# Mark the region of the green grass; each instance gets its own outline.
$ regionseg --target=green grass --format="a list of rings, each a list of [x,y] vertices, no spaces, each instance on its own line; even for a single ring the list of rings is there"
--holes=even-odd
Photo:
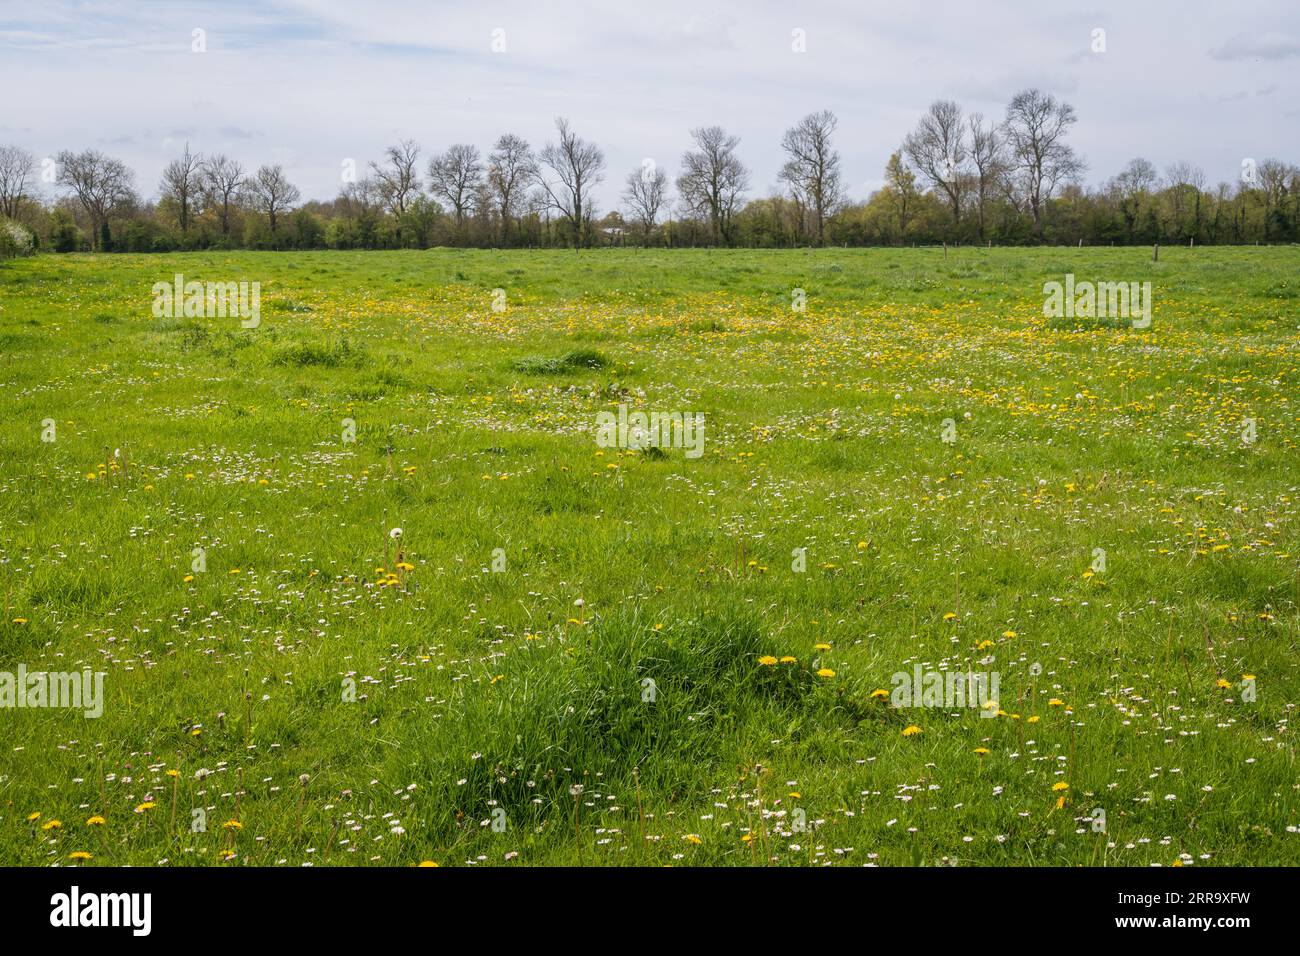
[[[1300,865],[1300,785],[1290,724],[1297,701],[1300,476],[1296,248],[1163,249],[1160,263],[1139,249],[496,252],[476,251],[39,257],[0,264],[0,670],[105,670],[105,714],[96,720],[62,709],[0,709],[0,864],[53,865],[86,850],[90,865],[597,864]],[[1043,318],[1042,284],[1070,272],[1082,279],[1152,282],[1154,324]],[[968,708],[897,709],[871,695],[915,665],[1000,673],[999,717]],[[598,447],[595,416],[618,408],[704,414],[704,456]],[[261,320],[152,316],[150,286],[180,271],[189,280],[261,282]]]

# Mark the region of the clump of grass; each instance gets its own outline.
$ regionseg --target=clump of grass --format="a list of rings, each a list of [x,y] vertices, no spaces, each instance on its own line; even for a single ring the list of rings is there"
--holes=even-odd
[[[569,351],[558,357],[549,358],[534,356],[517,359],[512,366],[515,371],[531,374],[565,374],[583,369],[600,369],[606,367],[609,363],[608,359],[599,351],[591,349],[578,349]]]
[[[284,299],[272,299],[266,303],[265,311],[271,314],[300,314],[313,312],[312,307],[295,299],[286,298]]]
[[[1259,294],[1264,297],[1272,299],[1293,299],[1300,298],[1300,286],[1290,283],[1286,280],[1282,280],[1262,290]]]
[[[324,344],[300,343],[277,350],[271,362],[277,366],[337,368],[347,366],[357,367],[364,362],[364,352],[352,346],[347,339],[341,339],[336,342]]]
[[[180,347],[183,352],[188,352],[208,347],[211,337],[208,331],[200,325],[182,330],[180,338]]]
[[[732,757],[720,728],[774,720],[787,709],[806,711],[815,699],[812,683],[775,695],[758,662],[767,642],[757,622],[728,612],[692,620],[669,631],[658,631],[632,614],[590,623],[563,645],[538,650],[501,678],[488,695],[468,683],[458,685],[446,718],[428,731],[434,738],[418,746],[429,782],[464,781],[448,792],[448,803],[473,817],[488,812],[489,800],[504,808],[513,821],[529,819],[541,806],[545,811],[570,804],[570,787],[596,779],[630,786],[636,771],[660,789],[685,793],[701,786],[701,766],[723,766]]]

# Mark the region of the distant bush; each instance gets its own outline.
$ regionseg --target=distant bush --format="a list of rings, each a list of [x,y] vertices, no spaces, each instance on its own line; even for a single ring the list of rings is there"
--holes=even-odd
[[[83,235],[66,211],[57,208],[52,215],[50,234],[50,243],[55,253],[65,253],[78,251],[83,242]]]

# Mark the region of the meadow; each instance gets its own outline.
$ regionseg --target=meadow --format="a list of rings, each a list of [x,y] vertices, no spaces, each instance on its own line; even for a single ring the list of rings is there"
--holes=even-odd
[[[1300,248],[1121,249],[436,251],[39,256],[0,264],[0,671],[104,671],[103,716],[56,708],[0,709],[0,864],[21,865],[1283,865],[1300,864],[1300,781],[1289,723],[1300,695],[1300,471]],[[1153,283],[1151,328],[1107,320],[1044,318],[1043,283],[1078,278]],[[619,407],[702,414],[704,454],[598,445],[596,415]],[[153,315],[151,286],[185,279],[260,282],[261,320]],[[996,671],[999,696],[967,706],[892,706],[896,673]]]

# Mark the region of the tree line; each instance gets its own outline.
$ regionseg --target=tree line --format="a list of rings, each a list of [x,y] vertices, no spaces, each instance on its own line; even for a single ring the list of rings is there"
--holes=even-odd
[[[1099,187],[1084,186],[1085,163],[1068,139],[1077,118],[1073,107],[1050,94],[1033,88],[1014,95],[1001,118],[988,119],[949,100],[935,101],[885,163],[883,186],[863,201],[850,200],[834,138],[839,122],[830,110],[812,113],[784,132],[780,144],[785,161],[768,195],[755,196],[738,137],[715,125],[693,129],[674,176],[651,159],[623,175],[619,209],[601,211],[594,194],[609,172],[603,150],[557,118],[554,138],[538,149],[511,132],[500,136],[485,154],[472,144],[457,144],[427,157],[412,139],[395,143],[361,172],[345,160],[339,193],[330,201],[305,201],[280,164],[248,169],[231,156],[193,154],[188,147],[164,169],[154,200],[142,199],[129,166],[96,150],[65,151],[40,163],[19,146],[0,146],[0,254],[34,250],[157,251],[218,248],[266,249],[592,246],[603,245],[771,247],[961,243],[1086,244],[1288,242],[1300,239],[1300,168],[1277,159],[1244,159],[1237,179],[1210,186],[1203,170],[1183,160],[1161,171],[1139,156]],[[54,185],[53,196],[40,191],[37,180]]]

